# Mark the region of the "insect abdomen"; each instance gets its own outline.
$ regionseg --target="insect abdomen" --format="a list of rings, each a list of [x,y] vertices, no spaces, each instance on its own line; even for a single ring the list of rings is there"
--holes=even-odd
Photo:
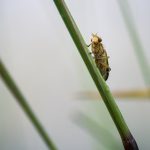
[[[108,79],[109,75],[110,69],[108,61],[107,52],[106,54],[105,48],[104,50],[102,45],[97,46],[99,47],[99,50],[95,52],[94,53],[95,58],[95,62],[99,70],[105,81]]]
[[[95,59],[95,61],[97,66],[105,81],[106,80],[107,80],[109,75],[110,67],[109,69],[108,58],[104,58],[100,57],[103,59],[97,59],[99,60]]]

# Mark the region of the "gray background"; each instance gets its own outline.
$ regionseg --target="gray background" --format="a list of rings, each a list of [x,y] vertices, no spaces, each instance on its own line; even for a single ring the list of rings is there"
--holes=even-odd
[[[70,36],[52,0],[0,0],[0,56],[8,68],[19,87],[27,99],[29,103],[47,131],[60,150],[79,150],[108,149],[99,141],[97,141],[84,130],[77,125],[74,120],[74,115],[79,112],[82,111],[90,115],[115,136],[117,141],[121,144],[119,135],[102,101],[83,101],[77,96],[79,92],[90,91],[96,91],[95,86]],[[119,8],[116,0],[88,0],[84,1],[78,0],[65,0],[87,44],[90,43],[91,33],[97,33],[102,37],[104,45],[110,57],[110,66],[112,69],[108,82],[111,90],[121,90],[140,89],[145,88],[142,76],[131,41]],[[23,112],[1,80],[0,81],[0,150],[46,150],[47,148]],[[150,122],[149,118],[150,108],[150,104],[148,100],[123,99],[117,102],[128,125],[136,139],[141,150],[148,150],[150,146]],[[150,1],[146,0],[142,1],[138,0],[133,0],[129,2],[132,10],[135,23],[142,43],[143,43],[147,57],[150,61],[149,43],[150,28],[150,8]]]

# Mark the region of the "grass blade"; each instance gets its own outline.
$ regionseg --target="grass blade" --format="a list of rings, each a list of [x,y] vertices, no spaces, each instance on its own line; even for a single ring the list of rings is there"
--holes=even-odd
[[[36,129],[43,140],[46,144],[48,146],[49,150],[57,150],[51,139],[50,139],[48,135],[44,129],[35,115],[32,111],[32,110],[26,101],[26,100],[13,80],[7,70],[2,62],[2,60],[0,60],[0,75],[2,79],[8,88],[16,99],[18,103],[19,103],[21,107]]]
[[[145,85],[147,85],[147,87],[150,87],[150,67],[148,63],[148,61],[145,55],[143,46],[140,39],[138,34],[137,31],[132,14],[130,7],[130,5],[129,5],[127,0],[117,0],[121,12],[126,25],[128,31],[136,54],[139,64],[141,71],[143,75],[143,78],[145,82]]]
[[[73,18],[70,13],[70,12],[65,3],[64,0],[54,0],[54,2],[70,34],[76,46],[90,73],[98,89],[99,93],[100,93],[109,112],[120,134],[125,150],[138,150],[138,147],[134,138],[128,128],[126,123],[125,122],[113,97],[108,87],[102,77],[95,64],[91,57],[89,56],[88,49],[80,32]]]

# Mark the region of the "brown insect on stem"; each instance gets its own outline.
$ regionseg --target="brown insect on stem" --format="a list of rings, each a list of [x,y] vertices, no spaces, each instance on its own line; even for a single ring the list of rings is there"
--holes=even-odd
[[[105,81],[108,79],[109,73],[111,69],[109,66],[108,60],[109,56],[107,56],[107,53],[103,46],[102,41],[102,39],[98,36],[96,35],[98,34],[94,34],[92,33],[91,43],[87,46],[89,47],[90,45],[91,47],[92,52],[89,53],[94,55],[95,62],[99,70]]]

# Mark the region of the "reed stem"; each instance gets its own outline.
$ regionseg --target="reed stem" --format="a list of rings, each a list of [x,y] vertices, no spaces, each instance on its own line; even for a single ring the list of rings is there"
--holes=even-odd
[[[106,106],[116,126],[122,139],[122,140],[125,150],[138,150],[138,147],[134,138],[128,128],[116,103],[109,89],[109,88],[101,75],[94,62],[92,58],[90,57],[88,49],[86,44],[70,12],[64,1],[65,0],[54,0],[54,2],[65,24],[76,46],[84,62],[88,69],[90,74],[94,81],[100,94],[103,99]]]

